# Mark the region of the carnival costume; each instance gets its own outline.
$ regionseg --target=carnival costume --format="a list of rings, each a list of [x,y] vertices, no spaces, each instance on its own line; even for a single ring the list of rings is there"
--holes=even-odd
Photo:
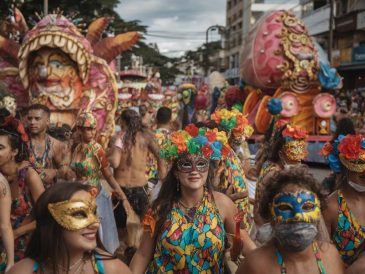
[[[87,144],[79,143],[76,147],[72,155],[71,167],[75,172],[78,180],[85,184],[90,185],[95,196],[97,205],[98,205],[97,210],[99,216],[103,216],[99,230],[99,234],[102,241],[107,250],[111,253],[113,253],[119,245],[117,230],[113,212],[113,208],[110,196],[108,194],[103,187],[101,183],[102,175],[101,169],[109,167],[109,163],[104,150],[99,143],[92,141]],[[88,127],[94,129],[96,128],[96,120],[92,113],[82,113],[77,119],[77,127]]]
[[[351,211],[341,190],[338,190],[337,194],[338,210],[338,218],[337,227],[332,236],[332,239],[346,265],[351,265],[365,249],[365,227],[361,225]],[[332,144],[326,143],[322,150],[322,154],[326,157],[332,170],[337,173],[341,172],[342,168],[345,167],[350,171],[360,173],[365,172],[365,136],[357,135],[340,135]]]
[[[178,202],[174,203],[163,224],[161,230],[156,231],[156,222],[154,214],[150,209],[142,222],[151,233],[151,237],[156,237],[157,241],[153,258],[148,268],[147,273],[222,273],[224,268],[223,263],[225,243],[225,233],[223,221],[214,200],[213,194],[210,190],[205,189],[201,202],[195,207],[193,212],[190,208],[188,213],[183,212],[184,207]],[[172,133],[170,137],[161,145],[161,157],[166,158],[172,161],[182,161],[187,157],[198,157],[208,162],[205,168],[209,167],[209,159],[216,161],[228,156],[229,150],[226,134],[215,129],[199,128],[193,125],[189,125],[185,129]]]
[[[29,191],[26,184],[26,176],[28,171],[29,165],[17,170],[17,181],[13,184],[17,183],[19,188],[19,197],[12,199],[11,208],[11,213],[10,211],[12,229],[14,230],[18,228],[31,222],[31,218],[30,214],[32,209],[31,198]],[[8,134],[15,135],[21,139],[22,144],[22,149],[26,150],[27,148],[26,144],[27,144],[29,140],[28,136],[25,131],[23,124],[19,120],[15,119],[12,115],[8,115],[2,122],[0,130],[1,130]],[[14,247],[15,249],[14,258],[15,262],[16,262],[23,258],[28,240],[30,235],[26,234],[15,239]],[[0,272],[5,270],[6,266],[6,255],[4,247],[2,242],[0,238]],[[8,127],[17,132],[14,134],[6,129],[4,129]]]
[[[230,111],[226,109],[218,109],[211,115],[211,119],[224,128],[225,131],[228,132],[229,138],[245,139],[250,137],[253,132],[253,128],[248,123],[248,121],[242,113],[235,109]],[[224,168],[222,179],[219,184],[219,191],[226,193],[229,187],[233,185],[234,193],[247,193],[248,189],[245,180],[245,175],[243,169],[243,164],[231,147],[230,152],[222,164],[224,164],[225,170]],[[239,199],[234,201],[238,208],[244,211],[244,226],[246,230],[250,229],[252,221],[251,214],[252,214],[249,203],[249,199],[248,195],[245,199]]]
[[[11,210],[11,221],[12,229],[15,230],[23,225],[25,225],[31,221],[31,217],[30,215],[32,207],[28,191],[26,186],[26,182],[25,178],[29,167],[25,167],[17,170],[18,179],[19,193],[19,197],[15,199],[12,199]],[[15,239],[14,245],[15,251],[14,258],[16,262],[24,258],[25,251],[30,234],[26,234]],[[6,256],[4,247],[2,242],[0,239],[0,272],[5,270],[6,266]]]

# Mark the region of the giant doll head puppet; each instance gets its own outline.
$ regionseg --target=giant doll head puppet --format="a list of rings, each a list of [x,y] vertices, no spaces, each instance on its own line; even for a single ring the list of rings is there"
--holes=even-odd
[[[265,14],[251,31],[244,44],[241,53],[241,76],[244,81],[256,88],[260,88],[265,94],[261,101],[261,105],[257,108],[256,117],[261,121],[267,121],[266,125],[255,126],[260,133],[264,132],[270,120],[265,117],[271,115],[266,111],[266,107],[271,95],[282,99],[285,106],[287,105],[293,113],[292,102],[298,103],[297,108],[297,113],[291,116],[291,122],[306,129],[309,132],[313,132],[314,128],[315,116],[313,109],[313,99],[321,90],[322,83],[317,79],[320,71],[320,61],[317,48],[309,33],[303,22],[296,17],[291,11],[280,11],[273,11]],[[284,102],[288,98],[288,104]]]
[[[180,101],[180,115],[182,123],[183,128],[187,125],[191,123],[192,118],[194,114],[195,108],[195,99],[197,91],[195,84],[185,83],[181,84],[178,88],[178,97]]]
[[[26,32],[21,45],[16,52],[20,79],[29,97],[29,101],[33,103],[40,103],[48,106],[51,110],[51,123],[63,122],[73,126],[78,113],[84,111],[92,111],[97,120],[97,129],[99,141],[105,144],[114,130],[114,117],[118,100],[117,86],[115,78],[108,64],[119,54],[133,45],[138,39],[138,34],[133,32],[117,35],[119,36],[101,39],[102,34],[110,21],[106,18],[100,18],[91,23],[86,37],[82,35],[76,26],[65,17],[59,14],[49,14],[36,24],[32,30]]]

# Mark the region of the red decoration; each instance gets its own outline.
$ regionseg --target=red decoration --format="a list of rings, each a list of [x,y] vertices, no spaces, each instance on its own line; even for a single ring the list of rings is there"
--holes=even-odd
[[[194,137],[198,136],[199,132],[199,129],[193,124],[189,124],[189,125],[185,127],[185,131],[186,131],[193,137]]]
[[[362,138],[361,135],[347,135],[340,143],[338,146],[338,150],[342,156],[343,155],[346,158],[350,160],[358,160],[360,152],[364,153],[364,151],[361,147],[361,142]]]

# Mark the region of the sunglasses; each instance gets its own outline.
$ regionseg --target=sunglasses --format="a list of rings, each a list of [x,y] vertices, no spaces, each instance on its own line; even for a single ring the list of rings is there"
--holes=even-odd
[[[197,171],[203,173],[209,170],[209,160],[205,159],[206,158],[198,157],[200,158],[193,159],[185,158],[187,159],[182,159],[177,162],[177,167],[178,171],[185,173],[190,173],[194,171]]]

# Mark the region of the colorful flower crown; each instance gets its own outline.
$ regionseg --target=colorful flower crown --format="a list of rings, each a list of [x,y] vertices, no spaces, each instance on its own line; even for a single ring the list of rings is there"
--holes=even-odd
[[[283,150],[287,157],[291,160],[296,161],[300,161],[304,159],[308,155],[306,138],[307,140],[307,133],[305,129],[295,126],[289,125],[291,124],[286,124],[286,128],[282,131],[282,135],[285,139],[285,143],[283,147]]]
[[[253,133],[254,129],[249,124],[247,119],[244,114],[238,111],[237,109],[229,110],[222,108],[224,109],[219,109],[214,112],[211,116],[211,119],[221,126],[228,132],[232,132],[234,136],[244,136],[245,138],[249,138]]]
[[[361,135],[350,135],[350,134],[346,136],[340,134],[337,139],[332,143],[326,143],[322,149],[321,154],[326,157],[332,170],[335,172],[341,172],[341,162],[348,170],[356,172],[365,172],[365,136]]]
[[[192,124],[190,124],[184,130],[180,130],[172,133],[169,138],[164,141],[161,146],[160,155],[162,158],[166,158],[170,160],[174,160],[186,154],[200,154],[206,158],[213,160],[219,160],[226,157],[229,153],[230,149],[228,144],[228,140],[225,132],[214,129],[210,129],[203,127],[199,128]]]

